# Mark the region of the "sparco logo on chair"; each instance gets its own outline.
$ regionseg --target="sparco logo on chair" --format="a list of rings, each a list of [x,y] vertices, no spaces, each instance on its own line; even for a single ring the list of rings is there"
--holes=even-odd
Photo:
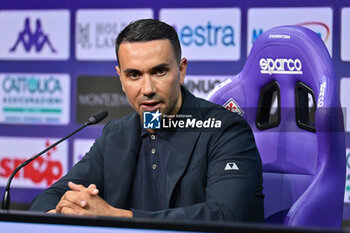
[[[298,59],[278,58],[274,59],[270,58],[261,58],[259,63],[261,68],[261,73],[264,74],[270,74],[268,75],[275,74],[302,74],[302,64],[300,60]]]

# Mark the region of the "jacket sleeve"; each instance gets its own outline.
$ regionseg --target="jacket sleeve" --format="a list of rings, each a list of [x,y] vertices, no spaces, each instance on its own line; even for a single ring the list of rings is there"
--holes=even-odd
[[[238,116],[233,120],[229,120],[229,124],[221,132],[213,133],[210,139],[200,140],[196,146],[203,147],[208,147],[207,184],[205,191],[205,201],[188,206],[168,209],[157,211],[145,211],[133,209],[134,217],[147,218],[162,218],[182,220],[194,220],[243,221],[261,222],[264,221],[264,213],[262,187],[262,167],[259,153],[256,146],[253,134],[249,126],[243,118]],[[209,145],[203,145],[206,141]]]
[[[40,194],[33,200],[30,210],[35,211],[45,212],[52,209],[55,209],[58,203],[65,192],[69,190],[68,181],[71,181],[75,183],[84,185],[86,187],[91,184],[95,184],[103,190],[103,156],[104,134],[99,138],[98,138],[90,149],[90,151],[84,156],[82,160],[77,163],[68,173],[56,182],[50,187]]]

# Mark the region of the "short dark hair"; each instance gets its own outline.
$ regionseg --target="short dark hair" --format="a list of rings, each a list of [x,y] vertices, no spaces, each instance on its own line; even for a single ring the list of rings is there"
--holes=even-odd
[[[179,64],[181,57],[181,48],[178,36],[176,30],[171,26],[161,21],[154,19],[141,19],[131,23],[121,31],[116,40],[116,44],[115,49],[117,58],[119,63],[118,53],[121,42],[144,42],[161,39],[169,39],[171,43],[174,53],[176,59]]]

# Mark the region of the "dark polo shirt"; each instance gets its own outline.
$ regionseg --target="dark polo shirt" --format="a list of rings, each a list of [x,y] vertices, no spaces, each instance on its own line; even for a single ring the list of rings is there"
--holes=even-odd
[[[171,143],[168,138],[172,136],[170,131],[160,130],[156,133],[150,133],[144,129],[141,129],[141,147],[137,165],[133,188],[132,203],[131,208],[135,209],[151,211],[166,209],[167,205],[165,198],[166,190],[165,190],[167,166],[171,150]]]

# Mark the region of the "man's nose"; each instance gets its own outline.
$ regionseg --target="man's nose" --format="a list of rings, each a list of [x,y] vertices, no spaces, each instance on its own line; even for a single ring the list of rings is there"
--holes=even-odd
[[[151,76],[147,75],[145,75],[143,79],[143,81],[141,89],[143,95],[148,97],[152,97],[156,92],[156,87],[154,81]]]

